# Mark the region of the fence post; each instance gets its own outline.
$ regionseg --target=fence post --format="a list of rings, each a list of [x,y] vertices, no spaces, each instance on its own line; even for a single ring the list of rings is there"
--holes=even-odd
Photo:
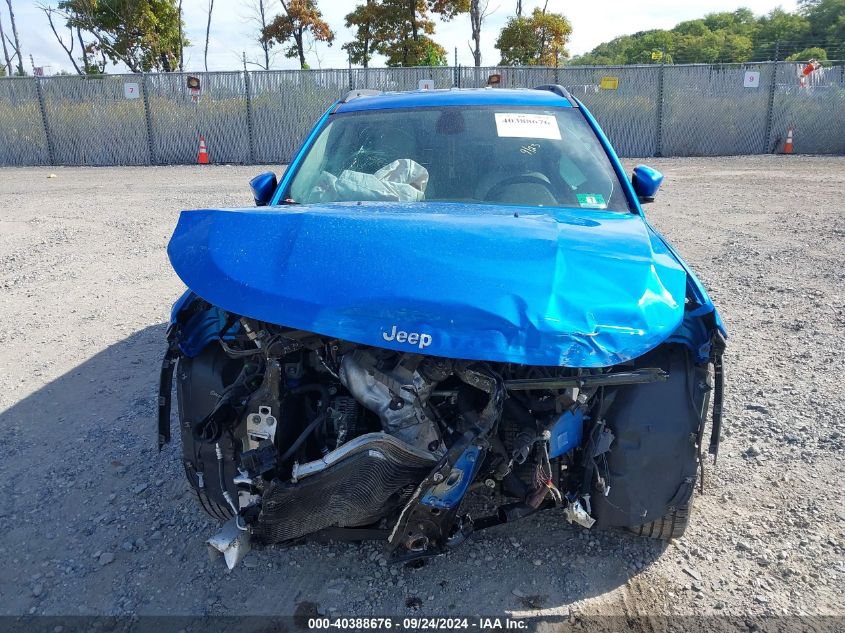
[[[778,71],[778,65],[780,41],[777,39],[775,47],[774,61],[772,65],[772,75],[769,87],[766,118],[766,145],[764,149],[764,153],[768,154],[771,150],[773,134],[773,114]]]
[[[157,158],[155,153],[154,140],[154,136],[147,82],[148,78],[146,74],[142,72],[141,77],[142,93],[145,116],[148,144],[149,162],[151,166],[157,164]]]
[[[658,72],[658,84],[657,107],[656,119],[655,142],[655,157],[662,157],[662,134],[664,110],[664,84],[665,62],[665,54],[664,52]]]
[[[51,130],[49,124],[41,83],[41,77],[34,77],[34,81],[36,82],[36,90],[42,119],[42,123],[45,133],[49,161],[50,165],[56,165],[55,156]]]
[[[251,81],[249,72],[247,70],[245,54],[244,52],[244,77],[246,93],[246,114],[248,137],[249,160],[253,165],[255,162],[254,141],[253,122],[251,96]]]
[[[778,62],[773,62],[771,66],[772,70],[772,74],[769,89],[766,117],[766,144],[764,149],[764,153],[770,153],[773,136],[773,115],[778,69]]]

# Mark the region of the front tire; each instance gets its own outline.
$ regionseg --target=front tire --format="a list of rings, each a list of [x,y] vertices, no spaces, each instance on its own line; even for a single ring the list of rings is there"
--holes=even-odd
[[[211,517],[222,522],[231,518],[233,514],[224,497],[222,483],[219,478],[217,461],[214,444],[197,441],[193,435],[193,427],[213,410],[221,393],[232,383],[242,367],[242,363],[228,358],[217,344],[210,344],[198,355],[192,358],[182,356],[179,360],[176,373],[177,379],[176,389],[181,433],[183,465],[188,482],[202,510]],[[218,440],[225,455],[230,455],[234,449],[230,439],[225,435]],[[224,481],[231,481],[236,473],[234,463],[228,460],[225,465]],[[237,491],[230,490],[230,494],[236,495]]]
[[[195,483],[196,479],[195,475],[191,472],[188,465],[185,465],[185,474],[192,491],[194,492],[197,502],[204,512],[212,518],[221,522],[225,522],[233,516],[230,508],[226,505],[221,505],[209,497],[205,489],[199,489]]]
[[[597,490],[593,497],[593,510],[599,526],[623,528],[645,537],[663,540],[680,537],[688,525],[695,483],[699,467],[699,443],[708,400],[708,367],[706,363],[696,364],[689,350],[684,345],[666,344],[635,360],[634,368],[659,367],[668,373],[666,381],[638,385],[627,385],[607,391],[608,407],[605,419],[615,438],[606,457],[606,471],[611,490],[607,496]]]
[[[645,538],[666,541],[682,537],[688,526],[691,512],[692,498],[677,507],[672,509],[665,515],[661,519],[638,526],[626,528],[631,532]]]

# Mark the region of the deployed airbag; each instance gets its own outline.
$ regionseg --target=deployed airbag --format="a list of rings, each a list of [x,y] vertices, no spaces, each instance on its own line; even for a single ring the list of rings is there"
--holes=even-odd
[[[429,177],[428,171],[421,165],[410,159],[401,159],[392,162],[372,174],[345,169],[338,178],[329,172],[323,171],[308,196],[308,202],[331,202],[353,200],[414,202],[423,200]]]

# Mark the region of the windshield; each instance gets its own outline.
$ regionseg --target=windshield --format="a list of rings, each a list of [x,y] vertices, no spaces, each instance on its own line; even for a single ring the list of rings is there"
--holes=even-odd
[[[600,209],[630,211],[620,183],[602,146],[581,113],[573,108],[455,107],[401,109],[334,114],[314,142],[291,183],[287,198],[299,203],[371,201],[434,201]]]

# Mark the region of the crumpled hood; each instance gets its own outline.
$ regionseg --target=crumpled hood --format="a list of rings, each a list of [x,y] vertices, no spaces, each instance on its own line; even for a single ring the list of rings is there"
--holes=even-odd
[[[182,212],[167,251],[175,271],[190,289],[211,303],[234,313],[363,344],[453,358],[578,367],[606,367],[641,355],[665,340],[682,322],[686,280],[684,269],[658,238],[651,236],[641,216],[607,211],[516,207],[438,203],[346,203],[338,204]]]

